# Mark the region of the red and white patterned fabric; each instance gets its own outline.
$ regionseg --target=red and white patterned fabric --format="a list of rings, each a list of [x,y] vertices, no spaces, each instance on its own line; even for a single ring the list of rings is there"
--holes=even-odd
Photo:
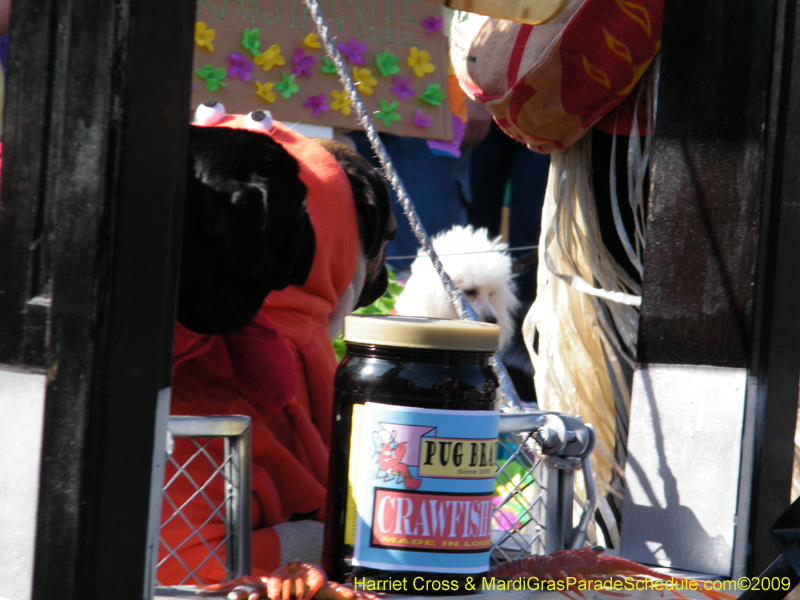
[[[547,153],[570,146],[627,98],[659,50],[661,42],[663,0],[572,0],[554,20],[536,26],[460,12],[454,17],[451,35],[451,59],[461,86],[469,96],[484,104],[505,132],[538,152]],[[628,133],[632,112],[628,110]]]

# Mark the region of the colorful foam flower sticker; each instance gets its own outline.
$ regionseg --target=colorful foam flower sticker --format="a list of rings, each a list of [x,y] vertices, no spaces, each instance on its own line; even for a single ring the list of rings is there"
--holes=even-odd
[[[425,115],[421,109],[417,109],[414,114],[413,120],[414,126],[426,128],[431,127],[432,123],[432,115]]]
[[[380,110],[375,114],[375,118],[383,122],[384,126],[389,127],[395,122],[401,121],[401,116],[396,113],[399,103],[395,101],[389,104],[383,98],[379,102]]]
[[[288,99],[295,93],[299,91],[299,86],[294,83],[295,75],[282,72],[281,75],[281,81],[274,84],[274,88],[280,91],[282,99]]]
[[[350,63],[358,65],[363,65],[365,61],[363,55],[367,48],[365,44],[359,42],[357,38],[355,37],[346,43],[341,43],[337,46],[340,52]]]
[[[246,58],[245,56],[238,52],[234,52],[228,55],[230,65],[227,71],[227,76],[231,78],[238,78],[245,82],[250,80],[252,69],[253,71],[253,62]]]
[[[326,112],[330,110],[330,106],[325,101],[326,97],[324,93],[319,93],[321,94],[310,96],[303,104],[303,106],[311,111],[313,117],[318,118],[321,116],[322,112]]]
[[[294,65],[291,72],[296,76],[304,75],[308,77],[312,76],[311,68],[316,62],[312,56],[306,54],[304,48],[296,48],[292,58]]]
[[[323,65],[320,69],[323,73],[328,74],[336,74],[337,70],[335,64],[327,57],[323,57]]]
[[[438,107],[446,97],[446,94],[440,88],[439,84],[430,84],[423,93],[419,96],[419,100]]]
[[[260,53],[259,49],[260,43],[259,39],[260,37],[260,29],[254,28],[253,30],[245,29],[243,35],[242,46],[251,52],[254,57],[258,57]]]
[[[339,111],[342,115],[346,116],[351,113],[351,100],[346,93],[334,90],[330,93],[333,100],[330,105],[331,109],[335,111]]]
[[[276,96],[273,90],[274,84],[273,82],[261,83],[256,81],[255,83],[257,90],[256,94],[261,98],[270,103],[275,102]]]
[[[195,23],[195,43],[200,47],[205,49],[209,52],[213,52],[214,48],[213,41],[216,36],[215,30],[207,28],[204,22],[200,21]]]
[[[383,77],[388,77],[395,75],[399,72],[398,58],[387,49],[383,52],[375,56],[376,65]]]
[[[261,66],[264,71],[268,71],[275,66],[283,66],[285,63],[285,59],[282,55],[280,46],[277,44],[273,44],[264,52],[254,58],[255,64]]]
[[[430,63],[430,56],[429,52],[425,50],[421,50],[415,46],[410,48],[407,64],[413,71],[416,76],[420,78],[435,71],[434,65]]]
[[[318,34],[313,32],[308,34],[304,39],[303,37],[303,43],[307,48],[312,49],[317,49],[321,48],[321,44],[318,38]]]
[[[377,85],[378,81],[373,77],[370,70],[365,68],[361,69],[354,67],[353,72],[353,78],[356,86],[358,86],[358,90],[363,94],[369,96],[374,93],[373,87]]]
[[[436,17],[434,14],[425,19],[420,22],[426,33],[430,34],[442,29],[443,27],[443,17]]]
[[[215,68],[213,65],[208,64],[195,71],[198,76],[205,80],[205,84],[207,89],[212,92],[216,91],[221,87],[226,87],[226,84],[222,81],[226,74],[226,70],[222,67]]]
[[[393,78],[394,85],[390,89],[391,93],[397,95],[402,102],[415,95],[415,91],[410,87],[411,81],[410,77],[405,78],[397,76]]]

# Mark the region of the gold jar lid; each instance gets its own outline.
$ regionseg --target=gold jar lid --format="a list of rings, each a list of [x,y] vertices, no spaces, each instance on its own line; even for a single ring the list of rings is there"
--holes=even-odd
[[[347,315],[344,320],[344,341],[353,343],[380,346],[482,352],[496,352],[499,344],[500,326],[492,324],[472,321],[389,315]]]

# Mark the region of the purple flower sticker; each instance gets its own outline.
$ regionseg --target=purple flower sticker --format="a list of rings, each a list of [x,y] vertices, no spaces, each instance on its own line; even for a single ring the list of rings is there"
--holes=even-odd
[[[363,43],[359,43],[358,39],[354,37],[347,43],[341,43],[337,46],[340,52],[351,63],[358,65],[363,65],[365,61],[363,54],[367,50],[367,46]]]
[[[227,76],[231,78],[239,78],[245,82],[249,81],[253,67],[253,62],[237,51],[228,55],[230,65],[227,71]]]
[[[330,111],[330,106],[325,102],[326,96],[323,92],[321,94],[314,96],[310,96],[303,105],[307,109],[311,110],[312,114],[315,118],[319,118],[322,112]]]
[[[432,116],[424,114],[421,109],[417,109],[414,114],[413,121],[414,124],[419,127],[431,127],[432,123]]]
[[[306,54],[303,48],[296,48],[292,58],[294,65],[292,72],[295,76],[304,75],[309,77],[312,75],[311,68],[316,62],[312,56]]]
[[[389,91],[399,97],[401,101],[405,101],[406,99],[415,95],[415,91],[410,87],[411,81],[410,77],[405,78],[396,76],[393,79],[394,84]]]
[[[443,18],[432,15],[420,22],[425,30],[425,33],[433,33],[443,28]]]

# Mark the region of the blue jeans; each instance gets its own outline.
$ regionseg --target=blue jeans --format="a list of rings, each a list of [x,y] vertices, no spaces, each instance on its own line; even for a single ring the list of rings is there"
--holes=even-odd
[[[460,158],[432,152],[425,140],[382,133],[381,138],[426,231],[431,237],[456,225],[465,225],[467,221],[466,205],[468,180],[467,176],[468,156],[463,154]],[[393,200],[393,211],[398,224],[397,238],[387,244],[387,264],[402,280],[406,277],[413,258],[417,253],[419,246],[394,192],[390,189]],[[347,134],[355,143],[357,151],[377,167],[381,167],[363,131],[354,131]]]
[[[549,156],[536,153],[508,136],[493,122],[489,133],[481,143],[470,152],[470,202],[468,206],[468,221],[477,228],[485,227],[493,238],[500,234],[503,207],[509,186],[509,223],[508,242],[512,257],[516,259],[533,251],[512,249],[538,245],[541,226],[541,216],[548,177],[550,160]],[[516,318],[516,331],[510,343],[497,355],[505,365],[521,399],[530,403],[536,399],[532,378],[533,369],[527,349],[522,338],[521,325],[536,295],[537,264],[535,260],[530,268],[516,277],[517,293],[521,306]]]
[[[488,229],[490,236],[494,237],[500,234],[502,211],[506,193],[506,186],[510,181],[510,211],[508,243],[510,248],[526,247],[538,244],[541,225],[541,216],[548,177],[550,161],[549,156],[534,152],[508,136],[493,122],[489,134],[471,153],[470,164],[470,178],[471,198],[468,207],[468,222],[477,228],[484,227]],[[524,305],[529,305],[535,297],[536,277],[534,269],[520,276],[517,280],[519,297]],[[527,254],[530,250],[511,251],[514,259]]]

